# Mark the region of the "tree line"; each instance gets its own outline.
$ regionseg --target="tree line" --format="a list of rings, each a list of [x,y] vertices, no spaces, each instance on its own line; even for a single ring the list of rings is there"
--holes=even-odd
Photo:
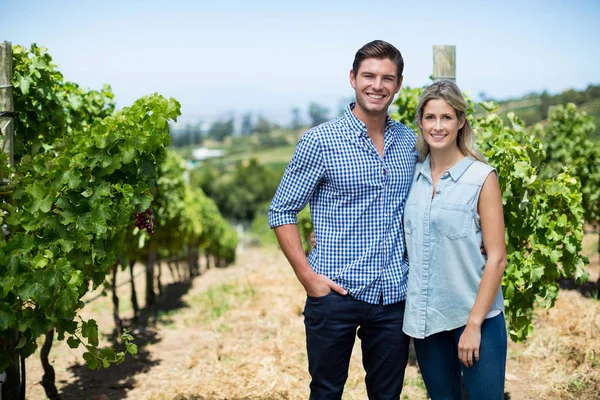
[[[547,91],[540,93],[531,93],[519,98],[504,100],[498,102],[501,111],[507,112],[512,111],[517,116],[522,119],[527,126],[531,126],[537,123],[548,119],[554,107],[560,105],[573,104],[578,108],[580,112],[584,112],[591,118],[595,125],[595,128],[588,132],[588,139],[596,140],[600,140],[600,85],[590,84],[586,89],[582,90],[569,89],[557,94],[552,94]],[[482,97],[485,99],[485,93]]]
[[[330,109],[325,106],[312,101],[307,107],[304,118],[300,107],[292,107],[289,123],[284,125],[272,121],[260,114],[246,112],[239,117],[229,116],[219,118],[206,127],[202,121],[186,123],[183,127],[172,129],[173,136],[172,143],[174,147],[195,146],[200,146],[207,138],[221,143],[226,139],[237,134],[244,136],[252,134],[266,134],[279,129],[290,129],[294,130],[310,128],[326,121],[333,116]],[[496,102],[502,112],[513,111],[528,127],[547,119],[550,111],[554,106],[572,103],[592,117],[596,128],[588,134],[590,139],[600,140],[600,85],[589,85],[585,90],[570,89],[558,94],[551,94],[546,91],[539,93],[530,93],[519,98],[513,98]],[[479,96],[485,101],[494,101],[483,92]],[[483,113],[484,109],[478,108],[479,113]]]
[[[242,114],[238,122],[234,116],[221,117],[214,121],[205,129],[203,122],[187,123],[182,127],[177,127],[172,129],[172,144],[174,147],[195,146],[199,146],[207,139],[213,140],[217,142],[222,142],[235,135],[245,136],[253,134],[266,135],[276,130],[283,129],[288,129],[295,130],[312,127],[327,121],[330,117],[330,109],[316,102],[312,102],[308,105],[307,112],[308,119],[303,118],[302,111],[298,106],[291,109],[291,118],[289,124],[282,126],[280,123],[270,120],[261,114],[255,114],[248,112]]]

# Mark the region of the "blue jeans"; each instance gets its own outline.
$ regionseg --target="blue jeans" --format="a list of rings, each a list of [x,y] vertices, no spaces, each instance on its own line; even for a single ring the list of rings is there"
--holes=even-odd
[[[405,368],[407,363],[409,338],[403,333],[402,328],[405,302],[401,302],[389,305],[380,304],[376,305],[357,300],[349,295],[342,296],[333,291],[329,294],[321,297],[307,297],[304,311],[309,371],[312,379],[310,385],[310,400],[336,400],[341,399],[345,383],[347,379],[350,359],[356,336],[360,337],[363,356],[363,366],[366,372],[365,382],[369,399],[386,400],[398,400],[402,389]]]
[[[422,339],[413,339],[418,362],[423,379],[432,400],[462,400],[461,371],[464,379],[468,400],[504,400],[504,388],[507,346],[507,336],[504,316],[501,312],[498,316],[484,320],[481,330],[480,358],[473,366],[468,368],[461,363],[458,357],[458,345],[460,337],[465,327],[438,333]]]

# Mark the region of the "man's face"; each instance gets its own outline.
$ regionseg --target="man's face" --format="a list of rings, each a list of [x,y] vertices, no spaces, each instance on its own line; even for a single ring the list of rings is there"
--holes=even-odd
[[[393,100],[394,96],[399,90],[401,86],[402,78],[398,79],[396,63],[389,59],[366,58],[360,65],[356,76],[351,69],[350,76],[350,82],[356,93],[356,105],[358,112],[373,115],[386,114],[389,106]]]

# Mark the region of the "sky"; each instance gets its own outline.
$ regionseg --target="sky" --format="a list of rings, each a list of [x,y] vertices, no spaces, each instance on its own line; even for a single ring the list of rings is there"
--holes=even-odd
[[[433,71],[433,45],[456,45],[457,84],[478,99],[480,93],[498,100],[517,97],[533,92],[559,93],[570,88],[583,89],[590,84],[600,84],[600,1],[594,0],[414,1],[348,0],[344,1],[310,0],[295,1],[239,0],[186,1],[124,0],[81,1],[71,0],[0,0],[0,39],[27,46],[33,43],[46,47],[66,79],[89,89],[100,89],[103,83],[111,84],[119,108],[130,104],[141,96],[155,92],[176,98],[183,105],[179,124],[208,121],[249,112],[283,123],[291,121],[291,109],[299,106],[306,121],[309,102],[317,102],[329,108],[333,117],[354,94],[349,82],[349,73],[355,52],[363,45],[375,39],[383,39],[395,45],[401,52],[405,60],[404,86],[426,86]]]

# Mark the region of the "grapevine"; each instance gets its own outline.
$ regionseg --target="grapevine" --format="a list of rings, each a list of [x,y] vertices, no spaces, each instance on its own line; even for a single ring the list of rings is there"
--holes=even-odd
[[[76,85],[64,81],[44,49],[33,45],[30,51],[15,45],[13,81],[19,143],[15,150],[15,165],[11,184],[1,196],[0,221],[11,234],[0,241],[0,283],[0,343],[11,343],[12,332],[18,332],[17,347],[0,346],[0,371],[6,368],[14,351],[27,358],[37,347],[36,338],[55,328],[59,339],[74,338],[81,324],[76,318],[77,312],[83,305],[81,298],[89,290],[102,284],[121,251],[124,238],[131,220],[130,216],[148,208],[152,199],[151,186],[156,179],[158,167],[166,157],[166,148],[170,141],[168,120],[174,120],[179,114],[179,104],[173,99],[166,99],[156,94],[139,99],[131,106],[114,114],[109,89],[99,92],[83,91]],[[97,348],[97,344],[89,339],[97,336],[95,324],[86,325],[85,335],[77,336],[88,340],[86,354]]]

